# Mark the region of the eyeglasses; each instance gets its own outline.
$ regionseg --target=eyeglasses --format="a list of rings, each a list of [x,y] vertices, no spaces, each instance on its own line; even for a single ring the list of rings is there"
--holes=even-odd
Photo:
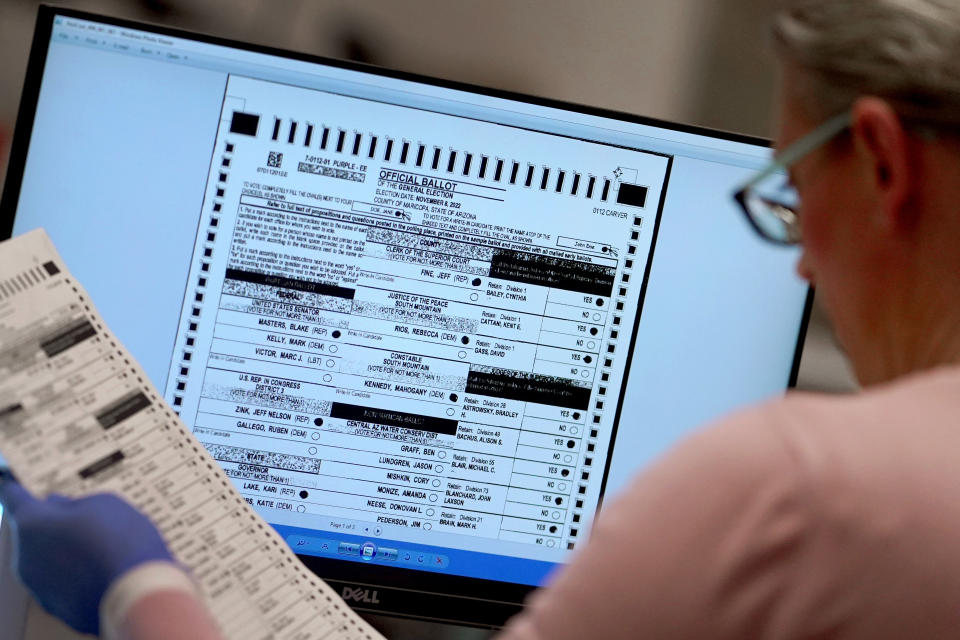
[[[798,212],[800,198],[788,179],[788,169],[806,155],[825,144],[847,129],[851,123],[851,114],[846,112],[830,119],[786,148],[767,166],[735,192],[733,197],[742,208],[751,226],[764,239],[779,245],[797,245],[801,239]]]

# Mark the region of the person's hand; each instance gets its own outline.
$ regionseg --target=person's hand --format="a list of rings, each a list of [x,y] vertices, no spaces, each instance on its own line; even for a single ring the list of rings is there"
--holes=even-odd
[[[158,531],[146,517],[115,494],[101,494],[75,499],[53,494],[42,500],[36,499],[7,473],[0,471],[0,500],[14,524],[14,562],[22,581],[45,609],[82,633],[97,634],[100,628],[99,605],[110,584],[135,566],[151,561],[174,561]]]

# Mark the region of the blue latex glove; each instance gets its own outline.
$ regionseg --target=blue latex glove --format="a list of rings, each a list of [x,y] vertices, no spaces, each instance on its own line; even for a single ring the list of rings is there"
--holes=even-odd
[[[13,522],[15,565],[24,584],[46,610],[82,633],[98,634],[100,629],[99,610],[100,601],[113,581],[135,566],[148,561],[174,561],[158,531],[144,515],[115,495],[102,494],[76,499],[53,494],[43,500],[36,499],[7,473],[0,470],[0,501]]]

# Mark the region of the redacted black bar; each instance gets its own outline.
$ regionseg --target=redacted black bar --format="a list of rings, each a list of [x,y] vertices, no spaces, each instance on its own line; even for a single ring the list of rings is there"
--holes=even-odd
[[[102,410],[95,416],[96,420],[100,423],[104,430],[108,430],[113,427],[136,414],[142,410],[147,408],[152,405],[149,399],[142,391],[138,390],[126,395]]]
[[[493,255],[491,260],[490,277],[606,297],[612,294],[615,277],[615,268],[606,266],[506,250],[498,250]]]
[[[616,203],[631,206],[644,207],[647,198],[648,188],[644,186],[626,183],[620,183]]]
[[[8,420],[9,418],[23,410],[23,407],[21,403],[15,403],[4,408],[0,410],[0,422]]]
[[[79,471],[79,476],[83,479],[87,479],[102,472],[118,463],[122,461],[125,457],[122,451],[118,450],[113,453],[95,462]]]
[[[468,373],[465,393],[536,403],[582,410],[588,410],[592,388],[578,386],[570,381],[560,378],[504,369],[494,369],[490,371],[476,371],[472,370]]]
[[[356,290],[348,288],[323,283],[308,281],[281,276],[228,268],[225,274],[226,279],[287,289],[322,295],[338,297],[353,300]]]
[[[420,415],[385,409],[333,402],[331,409],[331,418],[343,419],[424,431],[447,435],[456,435],[458,422],[452,419]]]
[[[252,136],[256,137],[258,130],[260,116],[241,112],[234,111],[231,122],[230,132],[236,134]]]
[[[41,349],[45,352],[48,357],[53,357],[86,340],[96,335],[96,330],[90,322],[84,318],[69,325],[40,344]]]

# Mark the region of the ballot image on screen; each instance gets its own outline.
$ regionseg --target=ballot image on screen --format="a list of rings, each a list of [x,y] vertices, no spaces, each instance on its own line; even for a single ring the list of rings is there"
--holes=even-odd
[[[580,521],[595,511],[625,363],[640,304],[641,284],[659,204],[669,176],[671,157],[231,75],[227,85],[209,178],[166,395],[253,505],[270,521],[323,528],[339,518],[372,525],[389,537],[429,542],[433,533],[453,534],[446,544],[478,537],[568,551],[582,538]]]

